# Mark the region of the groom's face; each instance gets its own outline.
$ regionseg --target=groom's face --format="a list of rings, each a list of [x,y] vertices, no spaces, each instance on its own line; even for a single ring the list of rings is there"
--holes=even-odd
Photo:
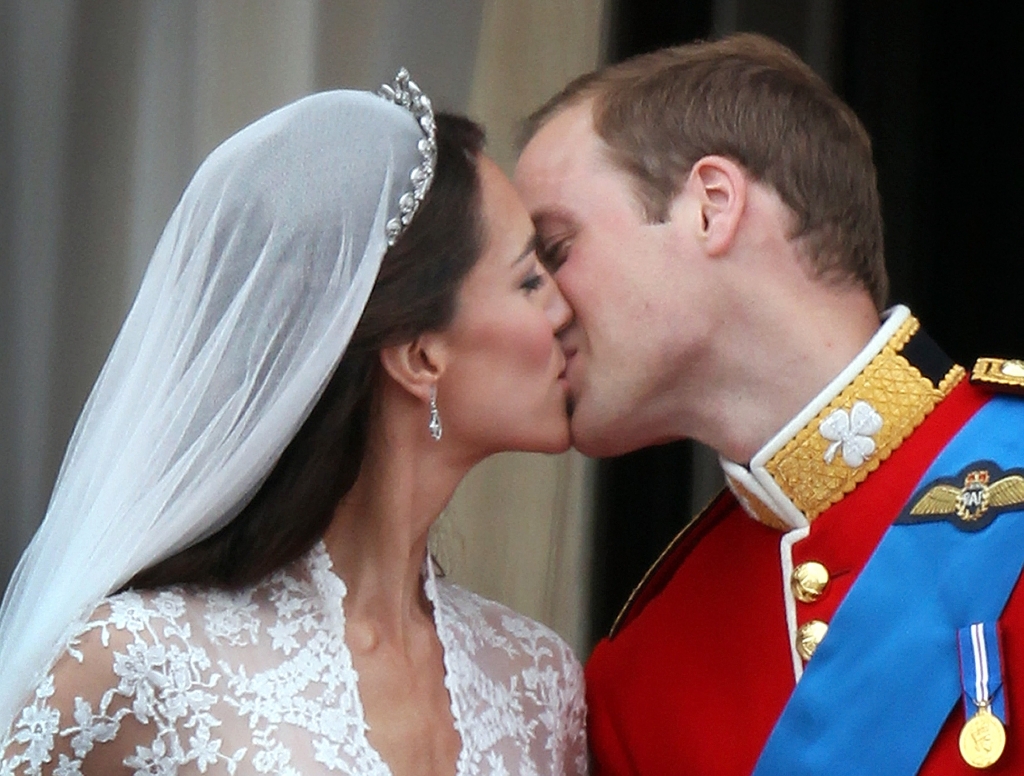
[[[635,195],[630,178],[610,160],[606,147],[594,130],[589,103],[568,107],[550,119],[528,143],[517,164],[514,183],[536,225],[542,258],[575,313],[575,323],[561,336],[567,357],[567,377],[574,406],[571,427],[574,446],[590,456],[610,456],[661,440],[666,431],[655,412],[673,368],[663,348],[680,324],[672,306],[680,304],[673,292],[679,270],[673,266],[670,246],[674,244],[672,223],[651,224]]]

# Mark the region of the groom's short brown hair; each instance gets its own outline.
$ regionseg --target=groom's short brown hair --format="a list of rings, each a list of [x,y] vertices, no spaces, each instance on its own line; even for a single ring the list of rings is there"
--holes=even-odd
[[[852,110],[792,51],[764,36],[740,33],[717,41],[693,43],[645,54],[578,77],[528,118],[524,136],[527,140],[560,110],[592,99],[595,130],[606,144],[614,161],[634,178],[636,193],[652,222],[666,219],[670,203],[695,162],[709,153],[727,156],[740,164],[756,180],[772,186],[796,217],[790,236],[800,239],[819,276],[842,282],[854,281],[870,292],[879,310],[884,306],[888,290],[879,199],[869,136]]]

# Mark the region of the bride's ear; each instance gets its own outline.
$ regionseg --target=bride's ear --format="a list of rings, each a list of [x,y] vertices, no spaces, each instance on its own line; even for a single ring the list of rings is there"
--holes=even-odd
[[[435,385],[443,373],[447,362],[447,349],[441,335],[434,333],[425,333],[411,341],[397,345],[384,348],[380,351],[380,363],[388,375],[411,394],[424,402],[429,401],[431,387]]]

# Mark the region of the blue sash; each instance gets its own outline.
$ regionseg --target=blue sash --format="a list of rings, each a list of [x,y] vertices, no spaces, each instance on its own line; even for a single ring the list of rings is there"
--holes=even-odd
[[[993,463],[1005,471],[1024,465],[1024,401],[998,396],[984,405],[946,446],[923,477],[911,501],[885,535],[833,617],[828,630],[776,724],[755,768],[755,776],[775,775],[916,774],[961,693],[958,650],[958,630],[973,623],[997,621],[1024,567],[1024,509],[1019,505],[997,510],[976,523],[953,518],[924,520],[909,513],[938,482],[952,482],[978,462]]]

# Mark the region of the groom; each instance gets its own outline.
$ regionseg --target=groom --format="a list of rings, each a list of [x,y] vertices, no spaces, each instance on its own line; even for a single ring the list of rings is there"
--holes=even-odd
[[[577,317],[564,336],[575,445],[586,454],[604,457],[689,436],[719,451],[729,488],[674,541],[634,594],[610,635],[598,644],[587,666],[590,740],[600,774],[966,774],[995,762],[994,772],[1024,772],[1024,593],[1013,593],[1024,559],[1024,401],[1009,395],[1024,386],[1022,363],[982,359],[970,376],[946,357],[905,307],[884,310],[887,293],[879,203],[869,137],[852,111],[793,53],[760,36],[744,35],[656,52],[580,77],[533,115],[514,180],[535,220],[542,253]]]

